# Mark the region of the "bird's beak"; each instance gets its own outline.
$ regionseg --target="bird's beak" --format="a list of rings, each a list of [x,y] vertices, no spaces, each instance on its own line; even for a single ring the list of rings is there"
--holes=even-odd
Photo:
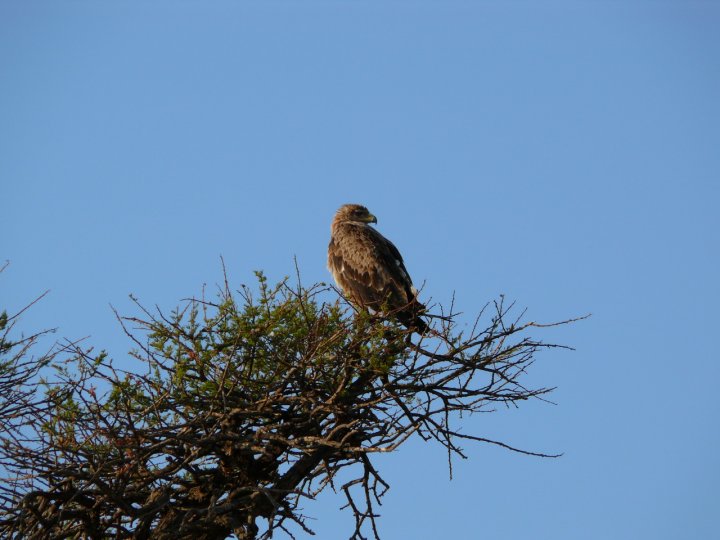
[[[367,222],[377,224],[377,219],[374,215],[370,214],[368,214],[367,218]]]

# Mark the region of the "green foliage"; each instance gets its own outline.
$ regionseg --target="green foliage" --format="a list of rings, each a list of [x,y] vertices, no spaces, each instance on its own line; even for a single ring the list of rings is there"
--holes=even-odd
[[[191,416],[197,413],[197,400],[201,397],[209,406],[216,406],[218,398],[223,397],[222,406],[227,407],[229,398],[247,403],[257,401],[281,388],[288,372],[302,365],[312,372],[308,374],[310,379],[317,380],[316,374],[320,372],[330,377],[323,383],[329,388],[334,386],[332,371],[338,366],[334,359],[347,343],[348,333],[347,323],[339,306],[319,305],[315,297],[318,291],[305,291],[297,295],[289,289],[284,281],[270,288],[264,275],[258,272],[258,294],[244,286],[238,297],[226,290],[221,291],[216,301],[193,300],[167,317],[162,315],[143,322],[131,320],[147,329],[147,342],[134,355],[148,364],[151,375],[143,380],[164,388],[168,398],[185,407]],[[113,385],[114,400],[133,392],[130,402],[137,402],[141,397],[135,394],[138,387],[126,381]]]
[[[351,419],[356,398],[370,390],[377,374],[386,374],[405,348],[396,344],[401,333],[393,324],[371,319],[365,312],[352,320],[338,301],[322,302],[319,297],[328,295],[325,287],[291,289],[285,280],[271,287],[259,271],[256,291],[244,286],[236,295],[224,288],[214,300],[194,299],[167,315],[160,312],[154,315],[141,308],[148,317],[121,319],[137,344],[132,354],[142,368],[131,372],[116,370],[105,352],[97,354],[78,348],[69,360],[54,365],[55,375],[46,380],[46,414],[39,430],[39,443],[58,465],[40,475],[50,491],[55,486],[80,486],[100,480],[115,501],[118,493],[140,505],[154,497],[155,490],[189,483],[198,485],[186,494],[188,502],[228,496],[226,483],[214,488],[205,475],[214,470],[236,480],[235,497],[244,500],[253,492],[282,484],[279,469],[288,467],[304,453],[319,445],[316,440],[331,425],[344,415]],[[287,481],[286,494],[291,495],[296,484],[306,481],[306,475]],[[278,511],[255,501],[259,515]],[[61,528],[70,526],[61,519],[55,525]],[[97,387],[108,388],[101,396]],[[142,330],[130,333],[128,326]]]
[[[7,340],[5,332],[7,328],[8,322],[8,316],[6,311],[2,311],[0,314],[0,355],[4,355],[13,347],[13,343]],[[2,369],[3,362],[0,361],[0,369]]]
[[[338,471],[349,466],[361,469],[357,476],[340,487],[356,520],[355,538],[363,538],[361,530],[368,519],[377,538],[373,506],[387,487],[369,459],[374,453],[394,450],[412,435],[441,443],[450,454],[464,455],[454,439],[470,439],[508,446],[451,429],[450,419],[458,414],[483,410],[495,402],[512,403],[544,394],[548,389],[529,390],[515,381],[532,362],[532,354],[543,344],[525,338],[513,341],[511,337],[531,325],[503,325],[504,307],[500,303],[486,330],[454,335],[451,317],[430,337],[413,344],[413,332],[363,311],[355,313],[326,286],[290,286],[287,279],[271,286],[262,272],[256,272],[257,285],[232,292],[227,284],[212,298],[191,299],[167,314],[138,306],[144,316],[119,318],[127,335],[134,341],[134,366],[126,371],[117,368],[108,354],[70,345],[63,350],[64,361],[53,361],[53,374],[44,374],[42,397],[26,384],[18,424],[24,427],[23,437],[7,441],[5,462],[16,475],[5,490],[6,518],[0,517],[0,533],[18,533],[22,536],[93,537],[224,538],[232,533],[241,538],[257,538],[256,518],[267,518],[269,526],[261,538],[268,538],[289,519],[308,532],[298,508],[300,501],[332,484]],[[355,488],[362,494],[364,510],[353,497]],[[432,340],[435,351],[424,350],[423,341]],[[1,314],[0,332],[8,325],[7,315]]]

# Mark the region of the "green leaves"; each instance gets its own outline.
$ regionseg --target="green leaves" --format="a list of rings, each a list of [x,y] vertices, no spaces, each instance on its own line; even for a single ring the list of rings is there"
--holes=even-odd
[[[106,354],[71,343],[51,356],[53,371],[44,370],[40,392],[31,384],[48,358],[21,363],[22,354],[13,356],[7,392],[20,407],[6,408],[16,427],[12,437],[0,438],[3,459],[14,475],[5,490],[9,519],[0,519],[0,534],[21,531],[24,536],[210,538],[257,538],[256,518],[267,518],[268,528],[259,538],[267,538],[290,521],[308,532],[300,509],[304,501],[331,485],[344,495],[357,523],[353,537],[361,538],[368,524],[377,538],[373,507],[388,487],[371,461],[373,453],[393,451],[414,435],[443,445],[450,455],[463,455],[459,442],[469,440],[487,442],[526,453],[509,445],[456,430],[453,421],[462,415],[542,396],[552,389],[530,389],[518,382],[540,347],[552,347],[519,335],[534,323],[504,325],[507,310],[500,302],[484,330],[474,327],[467,336],[456,332],[452,314],[413,343],[414,334],[395,321],[353,309],[323,283],[307,288],[283,280],[271,286],[263,272],[255,272],[256,283],[232,292],[226,282],[213,297],[190,298],[168,313],[139,306],[140,317],[118,317],[135,348],[130,353],[134,363],[124,371]],[[0,314],[0,335],[5,336],[13,321]]]
[[[3,334],[0,334],[0,355],[4,355],[12,348],[14,344],[6,340],[6,336],[5,331],[7,327],[8,321],[8,316],[5,310],[0,313],[0,332]],[[0,368],[1,370],[4,362],[0,361]]]

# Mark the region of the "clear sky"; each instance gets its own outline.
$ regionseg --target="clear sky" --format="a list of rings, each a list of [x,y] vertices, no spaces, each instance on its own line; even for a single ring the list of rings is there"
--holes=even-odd
[[[273,281],[293,273],[296,255],[305,283],[328,280],[325,258],[331,216],[342,202],[363,202],[379,218],[378,228],[398,245],[425,297],[447,304],[454,291],[467,319],[501,293],[528,309],[528,318],[547,322],[592,312],[592,318],[572,326],[538,333],[538,337],[577,347],[577,352],[541,353],[526,381],[531,385],[558,386],[552,406],[538,402],[465,420],[464,429],[536,451],[565,453],[559,460],[542,460],[481,445],[465,445],[470,460],[457,462],[451,482],[441,448],[414,443],[378,462],[391,487],[382,507],[381,530],[385,539],[638,539],[717,538],[720,471],[720,360],[717,344],[720,296],[720,2],[587,2],[327,1],[319,2],[81,1],[5,1],[0,3],[0,259],[12,262],[0,278],[0,306],[14,312],[48,288],[52,292],[22,319],[25,332],[58,326],[57,338],[85,338],[127,368],[129,343],[114,320],[109,304],[134,315],[127,294],[167,309],[221,280],[220,255],[224,256],[233,285],[251,282],[253,269],[264,269]],[[348,537],[352,524],[341,497],[327,495],[304,507],[320,540]]]

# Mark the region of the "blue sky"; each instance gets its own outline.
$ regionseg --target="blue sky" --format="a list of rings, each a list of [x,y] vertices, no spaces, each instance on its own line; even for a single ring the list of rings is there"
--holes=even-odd
[[[528,318],[549,322],[591,312],[591,320],[537,334],[577,348],[577,352],[541,353],[527,384],[557,386],[554,406],[538,402],[465,420],[464,429],[532,450],[565,453],[559,460],[541,460],[482,445],[465,445],[470,460],[457,462],[450,482],[442,449],[415,443],[378,461],[392,488],[381,507],[383,538],[636,539],[710,538],[717,535],[717,485],[720,479],[718,326],[720,218],[720,4],[712,2],[190,2],[6,2],[0,3],[0,198],[3,218],[0,259],[12,262],[0,278],[0,304],[13,312],[48,288],[52,293],[23,317],[24,331],[58,326],[57,335],[108,349],[120,365],[132,366],[125,353],[131,346],[118,327],[108,304],[133,315],[128,293],[167,309],[221,279],[220,255],[224,257],[233,284],[251,283],[253,269],[264,269],[273,280],[293,273],[296,255],[305,283],[328,280],[325,258],[330,218],[342,202],[364,202],[379,219],[378,228],[398,245],[425,297],[446,304],[454,293],[468,320],[487,302],[502,294],[528,309]],[[351,517],[338,509],[343,497],[327,494],[304,508],[321,540],[348,537]]]

